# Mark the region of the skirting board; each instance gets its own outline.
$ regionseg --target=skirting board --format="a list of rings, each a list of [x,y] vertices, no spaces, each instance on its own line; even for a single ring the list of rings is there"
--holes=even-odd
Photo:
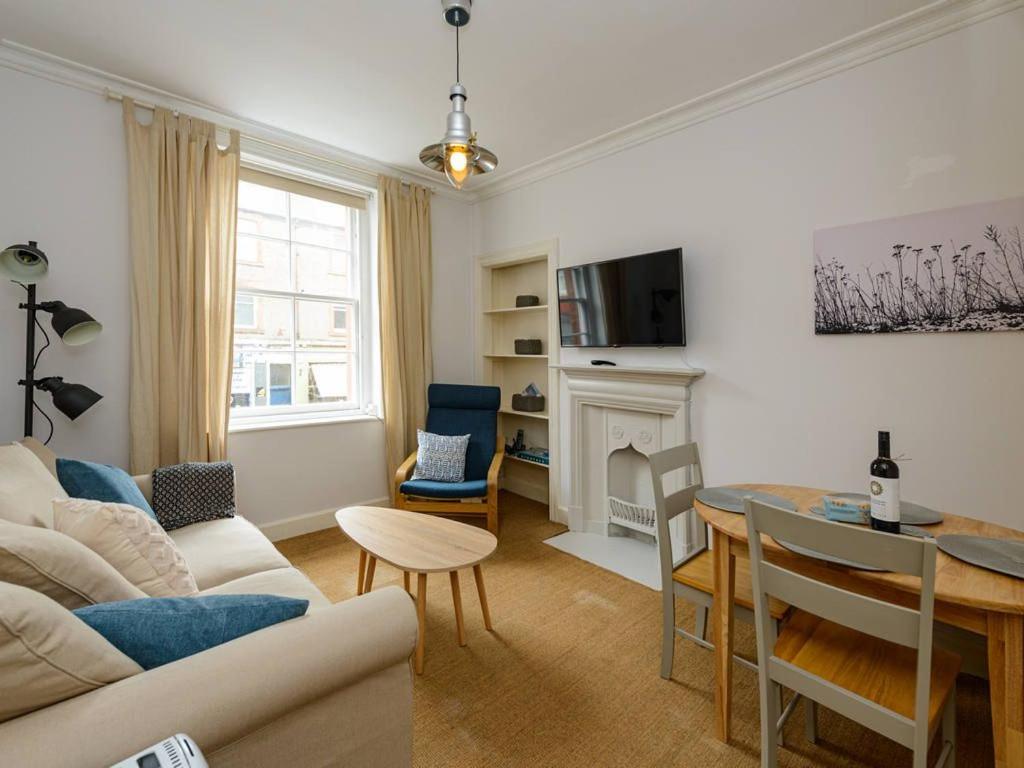
[[[377,506],[390,507],[390,501],[387,497],[334,507],[325,510],[299,515],[259,526],[260,530],[272,541],[278,541],[309,533],[328,529],[336,525],[335,513],[345,506]]]
[[[544,504],[548,504],[548,489],[547,484],[530,483],[522,480],[521,478],[504,476],[501,481],[501,487],[510,492]]]

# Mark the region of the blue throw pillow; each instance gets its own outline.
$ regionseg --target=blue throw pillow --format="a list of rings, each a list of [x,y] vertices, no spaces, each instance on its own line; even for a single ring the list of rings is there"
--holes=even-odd
[[[113,466],[84,461],[58,458],[56,464],[58,479],[62,487],[71,497],[98,501],[129,504],[143,511],[153,519],[157,519],[153,509],[130,475],[122,469]]]
[[[108,640],[113,645],[145,669],[151,669],[200,652],[264,628],[305,614],[309,604],[308,600],[269,595],[208,595],[192,597],[149,598],[103,603],[77,609],[72,612]]]

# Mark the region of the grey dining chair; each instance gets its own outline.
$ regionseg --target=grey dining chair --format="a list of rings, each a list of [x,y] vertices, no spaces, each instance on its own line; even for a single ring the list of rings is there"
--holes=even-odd
[[[961,658],[933,645],[936,545],[934,540],[883,533],[790,511],[747,498],[745,504],[754,593],[760,682],[761,764],[766,768],[777,766],[777,729],[762,727],[778,718],[777,692],[782,685],[803,695],[808,702],[810,733],[813,741],[813,701],[913,750],[913,768],[926,768],[928,747],[941,721],[943,745],[936,765],[955,768],[955,686]],[[786,557],[765,561],[761,534],[826,556],[920,578],[920,603],[916,610],[843,589],[785,568]],[[768,611],[769,596],[788,601],[795,610],[780,632]]]
[[[655,510],[662,588],[663,611],[661,676],[665,679],[671,678],[674,655],[674,638],[676,634],[705,648],[714,648],[706,639],[708,613],[713,604],[713,573],[711,553],[707,545],[707,529],[697,516],[694,507],[696,493],[703,488],[703,478],[697,443],[688,443],[648,455],[654,490]],[[748,561],[737,559],[734,608],[736,617],[750,623],[754,623],[753,596]],[[696,535],[693,549],[678,565],[674,562],[668,523],[680,515],[687,515]],[[678,595],[695,606],[696,625],[694,633],[676,625],[675,599]],[[684,471],[684,487],[666,495],[664,477],[674,471]],[[785,616],[788,608],[782,601],[773,600],[768,604],[772,619],[776,623]],[[737,662],[756,671],[756,665],[739,656],[733,656]]]

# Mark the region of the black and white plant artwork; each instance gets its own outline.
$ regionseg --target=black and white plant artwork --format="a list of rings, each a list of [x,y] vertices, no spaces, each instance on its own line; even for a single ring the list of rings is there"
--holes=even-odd
[[[1017,198],[817,231],[814,235],[814,270],[815,332],[819,334],[1024,330],[1024,198]]]

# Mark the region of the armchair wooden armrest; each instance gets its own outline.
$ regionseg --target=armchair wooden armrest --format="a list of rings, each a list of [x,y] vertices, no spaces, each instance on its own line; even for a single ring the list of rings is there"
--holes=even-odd
[[[503,438],[498,435],[496,451],[491,461],[487,475],[488,500],[493,499],[496,506],[498,477],[503,459],[505,454]]]
[[[400,509],[400,486],[412,476],[416,463],[417,451],[414,451],[397,469],[394,481],[394,501],[396,506]]]

